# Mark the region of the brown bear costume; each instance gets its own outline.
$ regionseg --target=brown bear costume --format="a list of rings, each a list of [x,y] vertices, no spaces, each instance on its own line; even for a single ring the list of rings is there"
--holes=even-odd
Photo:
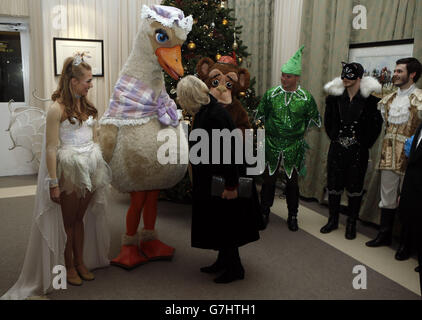
[[[252,127],[250,125],[248,114],[237,97],[240,91],[244,91],[249,87],[250,81],[250,75],[247,69],[237,67],[234,59],[228,56],[224,56],[216,62],[209,58],[202,58],[198,63],[196,69],[200,79],[205,82],[210,90],[210,92],[226,109],[230,114],[237,128],[239,128],[243,131]]]

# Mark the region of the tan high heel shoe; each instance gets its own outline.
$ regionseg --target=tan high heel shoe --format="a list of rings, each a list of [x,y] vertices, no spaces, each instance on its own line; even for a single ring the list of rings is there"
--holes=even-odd
[[[71,276],[67,275],[66,279],[68,284],[75,286],[81,286],[83,282],[82,281],[77,272],[77,274],[73,276]]]
[[[84,272],[80,270],[80,266],[75,266],[76,270],[81,278],[86,281],[91,281],[95,279],[95,275],[91,272],[90,271]],[[86,267],[85,268],[86,270]]]

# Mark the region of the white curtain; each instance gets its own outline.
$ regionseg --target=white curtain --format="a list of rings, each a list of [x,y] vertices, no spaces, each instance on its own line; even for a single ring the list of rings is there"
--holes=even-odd
[[[247,47],[247,51],[251,56],[245,59],[245,62],[240,66],[247,68],[251,74],[251,78],[255,77],[256,83],[255,88],[258,95],[263,95],[269,88],[271,84],[272,68],[272,63],[273,17],[274,2],[278,0],[231,0],[228,7],[233,7],[237,25],[242,27],[242,34],[239,36]]]
[[[30,91],[36,90],[38,96],[49,98],[57,86],[58,78],[54,76],[53,37],[85,39],[98,39],[104,41],[104,77],[94,77],[93,86],[88,96],[98,109],[100,117],[108,106],[110,96],[120,71],[128,56],[139,24],[142,5],[159,4],[161,0],[29,0],[29,4],[31,35],[31,86]],[[32,98],[31,104],[44,107],[52,102],[41,103]],[[64,17],[58,18],[60,12],[64,12]]]
[[[298,50],[301,45],[299,42],[300,38],[301,20],[303,0],[275,0],[274,17],[274,30],[272,62],[272,86],[280,85],[281,68],[284,63]],[[305,48],[305,50],[310,50],[310,48]]]
[[[1,15],[14,16],[28,16],[29,14],[29,10],[28,1],[30,0],[1,0],[0,3],[0,13]]]

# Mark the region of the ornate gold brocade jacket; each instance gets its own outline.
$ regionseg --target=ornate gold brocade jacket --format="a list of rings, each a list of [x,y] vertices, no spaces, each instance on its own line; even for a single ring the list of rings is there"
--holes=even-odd
[[[394,124],[388,121],[391,104],[397,95],[397,92],[392,93],[383,98],[378,104],[378,107],[383,113],[385,124],[385,135],[383,140],[381,156],[379,165],[379,169],[384,170],[391,170],[399,174],[404,175],[407,164],[407,159],[404,150],[405,141],[413,135],[420,124],[421,120],[418,115],[418,111],[422,116],[422,90],[417,88],[409,95],[410,105],[410,114],[407,122],[400,124]]]

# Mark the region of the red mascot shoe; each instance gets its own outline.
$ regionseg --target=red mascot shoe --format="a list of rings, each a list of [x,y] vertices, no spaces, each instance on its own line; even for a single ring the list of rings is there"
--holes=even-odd
[[[143,254],[150,260],[171,260],[174,254],[175,248],[169,246],[159,240],[158,241],[158,236],[155,230],[149,230],[143,229],[140,235],[141,240],[140,243],[140,249]]]
[[[120,253],[118,257],[112,260],[109,264],[118,266],[129,270],[134,268],[140,265],[148,262],[148,259],[139,252],[139,248],[136,244],[132,244],[133,242],[138,240],[138,236],[136,235],[132,237],[130,236],[124,235],[122,241],[122,245]]]
[[[173,257],[175,250],[174,248],[167,245],[160,241],[161,240],[155,239],[157,240],[141,241],[140,245],[140,249],[143,254],[149,259],[147,260],[171,260]]]

